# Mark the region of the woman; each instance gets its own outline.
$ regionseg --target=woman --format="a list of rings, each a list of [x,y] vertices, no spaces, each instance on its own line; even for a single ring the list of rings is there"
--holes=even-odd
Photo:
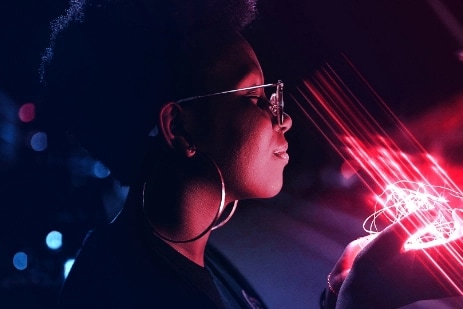
[[[112,223],[91,233],[87,238],[65,283],[60,300],[61,308],[97,307],[124,308],[147,306],[166,308],[261,308],[264,304],[238,273],[224,271],[221,256],[206,244],[211,231],[222,224],[228,210],[232,213],[238,199],[267,198],[276,195],[282,187],[283,171],[289,159],[285,134],[291,127],[291,118],[283,112],[283,82],[265,83],[260,65],[252,48],[239,32],[253,18],[255,3],[244,1],[174,2],[134,1],[96,1],[74,1],[67,14],[55,22],[50,47],[44,55],[43,70],[47,94],[44,107],[56,116],[51,125],[70,131],[92,154],[106,163],[116,177],[130,187],[129,197],[123,210]],[[391,295],[401,295],[404,289],[396,289],[367,302],[357,297],[381,286],[383,277],[364,276],[362,269],[380,264],[378,256],[368,263],[359,262],[350,273],[351,259],[360,250],[352,250],[343,256],[330,284],[331,290],[339,294],[338,306],[342,308],[381,307]],[[397,236],[394,232],[403,230],[395,225],[368,245],[370,249],[362,256],[371,256],[390,242],[400,243],[404,232]],[[427,297],[426,293],[417,292],[412,296],[400,300],[400,304]],[[390,254],[400,258],[400,250],[396,249]],[[394,272],[397,268],[397,263],[387,267]],[[347,273],[353,278],[343,282]],[[373,280],[365,287],[365,278]]]
[[[255,293],[243,280],[225,280],[217,253],[206,249],[207,240],[212,228],[220,223],[219,217],[226,206],[239,199],[274,196],[281,190],[284,168],[288,162],[287,145],[284,134],[291,126],[291,117],[282,115],[282,83],[260,87],[264,82],[262,71],[252,48],[236,29],[236,25],[247,23],[250,16],[241,21],[235,16],[247,16],[255,4],[230,4],[228,15],[223,13],[212,31],[201,20],[188,22],[188,27],[183,28],[180,24],[191,17],[181,3],[159,8],[152,3],[95,1],[91,2],[75,2],[66,15],[55,23],[51,46],[44,58],[44,81],[48,90],[46,108],[57,116],[55,125],[68,130],[87,148],[110,167],[117,178],[131,187],[127,203],[123,211],[108,227],[97,230],[88,237],[63,288],[60,303],[62,308],[85,307],[130,308],[152,303],[154,307],[183,308],[264,307]],[[270,101],[265,96],[265,90],[278,91]],[[207,8],[198,3],[201,16],[208,15]],[[229,93],[209,95],[223,90],[234,90]],[[214,13],[220,11],[217,7],[209,10]],[[168,34],[160,30],[168,26]],[[178,14],[174,22],[169,18]]]

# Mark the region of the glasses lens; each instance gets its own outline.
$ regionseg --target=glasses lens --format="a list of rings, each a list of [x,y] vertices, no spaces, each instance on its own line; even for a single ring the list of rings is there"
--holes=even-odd
[[[283,125],[284,116],[284,112],[283,107],[284,109],[283,94],[283,85],[284,84],[279,81],[277,84],[276,88],[276,92],[272,94],[270,98],[270,102],[271,104],[270,109],[272,113],[276,118],[277,121],[279,125]]]

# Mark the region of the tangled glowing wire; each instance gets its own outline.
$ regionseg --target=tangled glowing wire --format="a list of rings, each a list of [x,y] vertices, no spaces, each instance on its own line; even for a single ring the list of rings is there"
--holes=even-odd
[[[438,214],[432,218],[422,218],[422,228],[405,242],[405,249],[414,249],[425,248],[445,243],[463,235],[463,193],[431,155],[429,155],[356,69],[348,59],[344,58],[347,67],[342,63],[338,64],[344,74],[354,73],[348,78],[341,78],[339,71],[334,69],[332,65],[327,64],[314,73],[313,77],[304,81],[304,85],[292,97],[305,115],[346,162],[355,162],[357,174],[367,187],[375,196],[376,201],[373,212],[364,222],[363,227],[366,232],[374,234],[407,215],[416,211],[432,209]],[[402,150],[397,141],[378,119],[381,119],[401,137],[401,145],[406,147],[408,153]],[[373,106],[374,116],[363,102],[368,102]],[[443,185],[438,186],[430,183]]]
[[[371,234],[375,234],[382,231],[376,222],[380,219],[385,220],[387,225],[397,222],[402,218],[416,211],[433,209],[437,211],[436,216],[429,220],[428,225],[410,237],[405,244],[405,249],[416,249],[429,247],[445,243],[463,235],[462,224],[463,226],[463,210],[454,207],[463,203],[463,194],[448,188],[410,181],[403,180],[392,184],[388,185],[383,193],[377,197],[377,202],[375,206],[375,212],[368,217],[364,222],[363,226],[365,231]]]
[[[364,220],[363,227],[368,234],[376,234],[410,214],[421,211],[417,217],[419,226],[413,228],[414,233],[410,231],[408,239],[404,240],[403,250],[420,250],[427,259],[430,271],[434,272],[442,287],[463,296],[461,271],[463,264],[462,246],[463,234],[463,192],[442,167],[436,159],[426,151],[359,72],[348,58],[344,56],[340,62],[335,61],[336,71],[331,63],[326,63],[290,95],[305,117],[309,120],[351,169],[375,198],[372,214]]]

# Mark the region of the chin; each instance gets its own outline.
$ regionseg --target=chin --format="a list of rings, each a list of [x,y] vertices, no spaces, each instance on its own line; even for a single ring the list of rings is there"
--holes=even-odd
[[[255,183],[251,186],[247,186],[239,195],[241,199],[262,199],[275,197],[276,195],[280,193],[283,184],[282,181],[275,181],[271,183],[267,182],[263,182]]]
[[[278,194],[279,194],[282,188],[282,184],[278,185],[276,185],[269,188],[263,192],[262,193],[263,197],[262,195],[261,198],[270,198],[274,197]]]

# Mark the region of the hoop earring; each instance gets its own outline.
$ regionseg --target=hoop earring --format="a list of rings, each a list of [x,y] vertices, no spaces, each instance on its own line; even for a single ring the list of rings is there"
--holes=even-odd
[[[214,230],[219,228],[226,224],[231,218],[233,215],[236,209],[238,204],[238,200],[235,200],[233,205],[232,209],[226,218],[222,221],[213,226],[211,230]],[[220,215],[217,217],[220,217],[221,213]]]
[[[233,207],[230,213],[224,221],[217,223],[224,210],[225,206],[225,186],[223,177],[222,173],[220,169],[214,160],[209,156],[204,153],[199,152],[194,148],[194,154],[200,153],[210,160],[218,173],[221,185],[221,198],[218,210],[211,223],[208,227],[199,234],[191,238],[182,240],[172,239],[165,236],[158,232],[147,215],[145,208],[145,198],[146,182],[144,182],[142,192],[142,206],[143,214],[147,222],[150,226],[153,232],[160,238],[168,242],[175,243],[187,243],[195,241],[199,239],[205,235],[205,234],[222,226],[230,220],[236,209],[239,200],[235,200]]]

